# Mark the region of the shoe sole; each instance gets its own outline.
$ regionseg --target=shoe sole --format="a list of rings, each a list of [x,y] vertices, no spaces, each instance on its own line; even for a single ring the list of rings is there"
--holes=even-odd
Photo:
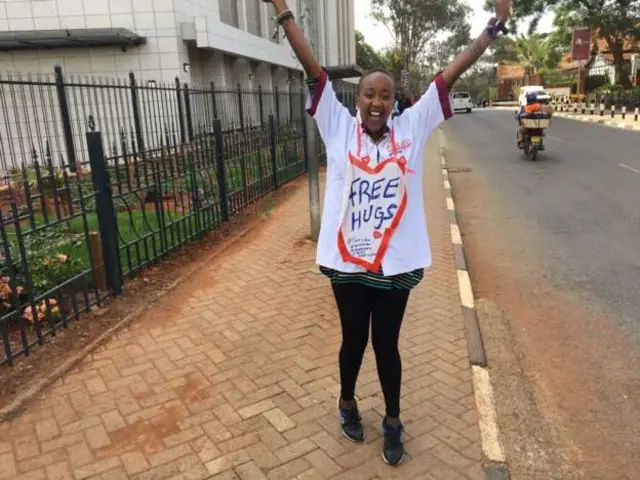
[[[399,462],[397,464],[393,464],[388,461],[383,452],[381,456],[385,464],[392,467],[397,467],[401,465],[404,461],[406,458],[406,453],[403,453],[403,455]]]
[[[347,435],[345,431],[341,428],[341,431],[344,437],[351,442],[361,444],[359,443],[364,443],[366,439],[366,434],[363,434],[363,438],[361,440],[359,439],[354,439],[348,435]]]

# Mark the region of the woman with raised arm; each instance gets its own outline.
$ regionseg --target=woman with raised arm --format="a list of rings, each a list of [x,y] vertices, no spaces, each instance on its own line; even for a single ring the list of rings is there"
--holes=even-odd
[[[383,460],[396,467],[404,460],[403,428],[400,418],[401,361],[398,346],[400,330],[410,292],[422,280],[424,271],[432,262],[423,204],[422,179],[423,150],[429,137],[436,127],[453,115],[449,100],[449,90],[462,73],[474,64],[498,35],[507,31],[504,25],[510,14],[510,0],[496,0],[496,17],[490,20],[484,32],[446,68],[436,77],[420,100],[397,117],[392,118],[396,89],[393,78],[383,70],[373,70],[361,77],[358,89],[358,111],[355,118],[339,102],[327,74],[313,56],[312,50],[284,0],[262,0],[273,4],[277,18],[307,75],[310,94],[307,104],[308,112],[315,120],[326,147],[328,167],[323,217],[317,252],[317,262],[321,270],[330,280],[338,308],[342,329],[342,343],[339,355],[341,390],[338,407],[342,431],[345,437],[354,442],[364,442],[365,434],[355,397],[356,382],[371,331],[378,372],[385,400],[386,415],[382,423],[384,435]]]

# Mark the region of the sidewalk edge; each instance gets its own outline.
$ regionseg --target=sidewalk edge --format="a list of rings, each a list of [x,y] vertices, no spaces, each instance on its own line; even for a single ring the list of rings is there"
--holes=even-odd
[[[76,354],[70,358],[48,375],[18,393],[13,401],[0,410],[0,424],[9,421],[19,413],[28,402],[38,395],[47,387],[52,384],[78,365],[88,355],[114,336],[137,320],[149,307],[141,307],[125,317],[98,337]],[[256,226],[250,226],[225,242],[217,249],[191,269],[168,286],[157,293],[149,302],[151,304],[156,303],[210,263],[216,257],[225,251],[253,230]]]
[[[462,238],[455,211],[455,205],[446,162],[446,138],[442,129],[438,129],[438,134],[440,145],[440,156],[447,208],[449,215],[452,241],[454,250],[461,304],[472,371],[473,382],[483,454],[485,458],[485,478],[495,480],[509,479],[510,475],[500,433],[494,399],[483,341],[475,308],[475,303],[472,285],[468,270]]]
[[[613,121],[608,119],[610,117],[605,117],[574,114],[569,112],[555,112],[554,115],[559,118],[563,118],[583,122],[604,125],[609,127],[632,131],[640,131],[640,124],[636,125]]]

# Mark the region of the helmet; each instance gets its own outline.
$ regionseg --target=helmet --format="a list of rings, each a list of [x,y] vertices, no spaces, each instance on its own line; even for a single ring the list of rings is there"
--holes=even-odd
[[[526,95],[526,98],[527,104],[535,103],[537,101],[538,97],[536,92],[531,92]]]

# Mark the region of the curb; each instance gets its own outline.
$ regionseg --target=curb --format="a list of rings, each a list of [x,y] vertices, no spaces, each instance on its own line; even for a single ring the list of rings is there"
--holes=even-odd
[[[508,480],[510,475],[500,433],[494,399],[483,341],[475,308],[475,303],[472,285],[465,256],[463,243],[455,211],[455,203],[449,178],[446,162],[446,139],[442,129],[438,129],[441,163],[445,192],[447,209],[450,221],[451,235],[454,250],[461,304],[472,371],[474,389],[483,454],[485,458],[485,478],[493,480]]]
[[[640,131],[640,123],[637,125],[633,125],[607,120],[604,117],[574,114],[566,112],[554,112],[554,117],[564,118],[582,122],[593,123],[597,124],[604,125],[615,128],[632,131]]]
[[[46,388],[74,368],[87,356],[108,340],[119,333],[123,329],[129,326],[143,314],[149,308],[140,307],[110,328],[75,355],[67,360],[50,374],[18,393],[12,402],[0,410],[0,424],[9,421],[31,400],[39,394]],[[149,300],[150,303],[155,303],[176,289],[179,285],[204,268],[216,257],[225,251],[253,230],[256,226],[251,226],[225,242],[221,247],[201,261],[195,266],[164,289],[160,291]]]

